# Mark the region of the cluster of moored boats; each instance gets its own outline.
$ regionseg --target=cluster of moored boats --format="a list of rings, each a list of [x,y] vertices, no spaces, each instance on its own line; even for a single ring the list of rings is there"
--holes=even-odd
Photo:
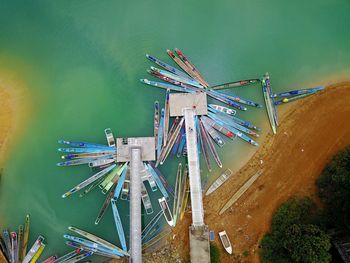
[[[2,230],[2,235],[0,235],[0,262],[21,263],[33,263],[38,261],[41,255],[45,248],[44,237],[40,235],[38,237],[34,243],[31,247],[28,246],[30,226],[30,216],[26,215],[24,226],[19,224],[18,231],[11,231],[11,232],[7,229]],[[52,263],[57,262],[57,256],[51,256],[48,258],[39,262],[46,263]]]
[[[60,157],[65,160],[56,164],[60,166],[88,165],[95,173],[63,194],[62,198],[68,197],[80,191],[80,197],[83,197],[94,189],[99,189],[106,197],[96,218],[95,224],[99,224],[109,206],[111,206],[115,223],[116,231],[118,235],[121,248],[109,243],[108,251],[89,251],[89,252],[111,258],[129,256],[124,229],[121,217],[117,206],[118,202],[129,200],[130,170],[128,162],[121,163],[117,163],[116,158],[117,151],[115,138],[110,128],[106,128],[105,133],[107,145],[76,141],[60,140],[57,142],[66,146],[57,150],[65,154]],[[156,163],[150,162],[143,162],[141,165],[141,197],[144,208],[145,214],[150,215],[154,213],[154,209],[145,184],[147,182],[152,192],[160,190],[162,197],[158,199],[160,210],[151,220],[147,226],[143,229],[142,234],[143,248],[145,249],[158,241],[165,236],[161,231],[165,226],[159,221],[163,217],[170,226],[174,226],[177,218],[171,212],[168,203],[173,196],[180,196],[175,200],[184,200],[186,196],[184,192],[172,188],[158,168]],[[88,246],[89,242],[95,242],[99,244],[94,238],[89,241],[84,240],[67,235],[63,236],[69,240],[71,246],[73,242],[79,243],[79,246]],[[184,213],[185,206],[178,205],[178,216]],[[179,184],[185,184],[184,179],[180,179]],[[94,236],[89,234],[86,238]],[[84,233],[80,229],[79,234]],[[72,227],[68,228],[74,231]],[[186,167],[184,173],[186,175]]]
[[[262,108],[259,103],[235,95],[224,90],[250,85],[261,84],[265,101],[267,114],[274,134],[277,130],[278,122],[276,106],[309,96],[323,89],[323,87],[293,90],[276,94],[272,91],[270,76],[266,73],[262,78],[254,78],[211,86],[199,71],[178,48],[173,52],[167,49],[167,54],[180,68],[174,67],[148,54],[145,56],[161,68],[151,67],[147,72],[161,81],[141,79],[144,84],[166,89],[164,108],[160,107],[159,101],[154,102],[154,129],[156,156],[156,162],[142,162],[141,179],[141,197],[144,208],[145,214],[149,215],[155,212],[145,183],[147,182],[152,192],[159,190],[162,196],[158,201],[160,210],[142,230],[142,243],[145,250],[166,236],[169,232],[160,221],[161,217],[165,219],[169,226],[175,226],[183,217],[189,202],[189,181],[187,164],[179,163],[174,188],[170,185],[157,166],[163,164],[169,156],[178,157],[187,156],[185,122],[184,117],[177,117],[170,121],[169,96],[171,91],[188,93],[199,92],[205,92],[212,101],[208,105],[208,115],[196,116],[197,139],[199,151],[204,157],[208,170],[212,170],[212,157],[218,167],[223,168],[216,146],[223,147],[226,143],[224,138],[230,140],[238,138],[253,146],[260,146],[254,139],[259,137],[260,128],[249,122],[237,117],[237,111],[246,111],[248,107]],[[80,236],[68,234],[64,235],[67,244],[75,249],[62,257],[53,256],[41,262],[76,262],[84,259],[94,254],[110,258],[119,258],[129,256],[123,225],[117,204],[129,199],[130,170],[128,162],[121,163],[116,161],[117,152],[116,141],[111,129],[105,129],[106,144],[101,144],[77,141],[59,140],[58,143],[64,145],[57,150],[63,154],[61,162],[57,163],[58,166],[88,165],[92,170],[94,174],[73,187],[63,194],[62,198],[68,197],[78,192],[81,198],[96,188],[107,197],[96,217],[95,224],[99,224],[109,206],[111,206],[117,234],[121,248],[103,239],[85,231],[72,226],[67,228]],[[24,226],[19,226],[18,232],[9,232],[5,229],[0,240],[3,257],[10,262],[36,262],[45,248],[44,238],[40,235],[28,252],[27,249],[30,217],[28,215]],[[231,169],[226,169],[207,190],[206,195],[213,193],[233,175]],[[222,231],[219,236],[227,252],[232,254],[232,247],[226,232]],[[172,209],[168,208],[170,200],[173,200]]]

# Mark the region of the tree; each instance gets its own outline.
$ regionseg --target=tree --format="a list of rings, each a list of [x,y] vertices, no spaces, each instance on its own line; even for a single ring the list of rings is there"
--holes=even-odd
[[[304,198],[300,199],[292,199],[281,205],[272,218],[271,232],[265,235],[261,242],[261,258],[262,262],[272,262],[285,263],[289,262],[324,263],[330,262],[331,258],[330,254],[328,252],[331,246],[329,238],[318,226],[313,223],[319,212],[315,204],[308,198]]]
[[[331,161],[322,172],[317,181],[318,193],[321,199],[326,205],[326,211],[328,222],[332,227],[336,227],[342,229],[350,230],[350,146],[335,155]]]

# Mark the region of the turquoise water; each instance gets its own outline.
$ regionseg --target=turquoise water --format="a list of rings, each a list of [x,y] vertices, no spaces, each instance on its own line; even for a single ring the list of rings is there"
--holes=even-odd
[[[211,84],[260,76],[268,70],[275,92],[312,84],[323,84],[349,72],[350,66],[350,18],[350,2],[345,0],[297,1],[289,2],[272,0],[228,1],[135,1],[127,3],[120,1],[0,1],[0,69],[20,70],[33,99],[33,115],[4,168],[4,175],[0,185],[0,225],[14,228],[24,220],[25,214],[32,214],[31,244],[40,233],[46,237],[48,245],[44,254],[61,253],[69,250],[64,244],[63,235],[68,225],[74,225],[99,235],[113,242],[118,242],[110,209],[100,224],[95,226],[94,221],[104,198],[97,190],[82,199],[77,196],[67,199],[60,199],[63,193],[92,173],[87,167],[59,168],[54,165],[59,159],[57,140],[61,138],[105,143],[103,129],[111,127],[116,136],[148,136],[153,134],[153,100],[164,101],[164,92],[141,84],[138,79],[148,77],[145,69],[152,65],[145,57],[145,52],[171,63],[165,52],[167,48],[180,48],[196,65]],[[225,167],[237,167],[254,152],[254,148],[241,141],[228,142],[222,153]],[[239,115],[267,129],[266,114],[263,110],[249,108],[248,112]],[[235,90],[236,94],[263,103],[259,85]],[[175,180],[177,161],[170,159],[162,169],[171,183]],[[128,209],[126,203],[121,204],[124,225],[128,226]],[[218,173],[218,169],[210,179],[203,164],[203,180],[212,180]],[[155,210],[159,209],[156,199],[152,198]]]

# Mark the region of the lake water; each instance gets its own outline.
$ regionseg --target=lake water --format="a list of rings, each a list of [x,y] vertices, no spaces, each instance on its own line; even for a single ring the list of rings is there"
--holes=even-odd
[[[259,77],[268,70],[274,90],[279,91],[326,83],[348,74],[350,67],[350,2],[346,0],[279,1],[275,0],[219,1],[93,1],[2,1],[0,3],[0,68],[23,72],[23,79],[32,96],[33,113],[29,125],[25,128],[4,168],[4,175],[0,183],[0,227],[17,228],[28,212],[32,219],[30,243],[40,234],[45,235],[48,245],[44,253],[45,257],[55,252],[61,254],[70,250],[64,243],[63,234],[67,232],[67,226],[73,225],[89,231],[115,243],[119,244],[110,209],[97,227],[93,224],[104,199],[103,195],[97,190],[82,198],[75,196],[65,199],[60,198],[62,194],[92,173],[87,167],[58,168],[55,164],[60,158],[57,142],[59,138],[105,143],[104,128],[111,127],[117,137],[132,136],[151,136],[153,132],[153,102],[157,99],[163,104],[165,92],[139,83],[139,79],[147,77],[146,68],[152,65],[144,56],[148,53],[172,64],[164,50],[178,47],[192,60],[212,85],[235,80]],[[227,143],[221,153],[225,167],[236,169],[256,150],[241,140]],[[251,109],[238,115],[268,130],[266,113],[263,109]],[[235,94],[264,104],[261,89],[258,85],[234,90]],[[161,169],[170,182],[174,183],[178,160],[169,159]],[[123,222],[128,233],[128,205],[121,201],[120,208]],[[217,168],[210,178],[203,162],[203,179],[211,181],[220,174]],[[160,209],[155,194],[150,192],[155,213]]]

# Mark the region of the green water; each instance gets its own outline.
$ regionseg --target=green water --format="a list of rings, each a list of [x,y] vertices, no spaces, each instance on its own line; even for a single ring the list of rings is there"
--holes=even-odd
[[[105,196],[96,191],[83,198],[76,196],[65,200],[59,196],[92,173],[87,167],[58,168],[54,165],[59,159],[57,140],[61,138],[105,143],[103,129],[110,126],[117,136],[152,136],[153,100],[164,101],[164,91],[141,85],[139,78],[148,77],[145,70],[151,63],[145,59],[145,53],[149,53],[170,63],[164,49],[180,47],[206,77],[209,83],[214,84],[258,76],[269,70],[274,91],[279,91],[302,87],[309,84],[324,84],[348,73],[350,68],[350,2],[346,0],[279,1],[275,0],[221,1],[89,1],[2,1],[0,3],[0,68],[23,72],[23,79],[33,98],[33,115],[4,168],[4,175],[0,183],[0,227],[15,227],[24,220],[25,214],[31,214],[32,220],[30,243],[41,233],[46,237],[48,245],[44,253],[46,257],[55,252],[61,254],[70,250],[65,244],[62,236],[68,225],[75,225],[99,235],[113,242],[118,242],[110,209],[100,224],[95,226],[94,221]],[[254,148],[241,141],[228,142],[222,153],[225,167],[237,167],[253,153]],[[267,129],[266,114],[263,110],[250,109],[240,116]],[[263,103],[261,89],[257,86],[234,90],[239,95]],[[174,183],[177,161],[171,159],[161,168],[170,182]],[[120,207],[124,224],[128,226],[128,209],[125,201]],[[203,177],[211,182],[219,171],[214,172],[212,178],[207,178],[208,174],[203,164]],[[156,199],[152,198],[155,211],[159,210]]]

